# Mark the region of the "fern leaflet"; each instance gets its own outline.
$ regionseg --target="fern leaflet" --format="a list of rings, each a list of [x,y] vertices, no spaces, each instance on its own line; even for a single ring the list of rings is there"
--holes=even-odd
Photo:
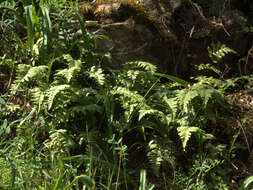
[[[48,109],[50,110],[52,106],[54,100],[57,94],[61,91],[66,90],[64,89],[71,87],[68,85],[57,85],[59,86],[54,86],[49,89],[47,93],[48,100],[47,104],[48,102]]]

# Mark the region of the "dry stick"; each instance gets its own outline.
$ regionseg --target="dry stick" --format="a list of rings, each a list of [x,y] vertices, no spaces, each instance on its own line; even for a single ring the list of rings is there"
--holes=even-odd
[[[247,70],[248,61],[249,57],[253,57],[253,53],[252,55],[253,49],[253,45],[249,51],[248,49],[248,55],[247,55],[244,67],[244,71],[246,75],[248,73],[246,72]]]
[[[231,36],[229,32],[228,32],[222,22],[221,25],[226,34],[230,37]]]
[[[118,166],[118,172],[117,177],[115,190],[119,189],[118,188],[118,184],[120,173],[121,162],[122,154],[122,148],[120,151],[119,163]]]
[[[250,148],[249,144],[245,131],[242,126],[240,121],[238,121],[238,124],[241,129],[242,129],[244,137],[245,137],[245,139],[249,153],[250,153]]]
[[[165,189],[168,189],[167,186],[166,178],[164,172],[163,174],[163,178],[165,186]],[[173,184],[174,184],[174,183],[173,182]]]

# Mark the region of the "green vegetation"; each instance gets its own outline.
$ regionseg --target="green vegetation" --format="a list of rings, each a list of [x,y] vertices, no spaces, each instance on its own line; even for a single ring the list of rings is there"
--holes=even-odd
[[[218,64],[226,54],[235,52],[226,46],[218,43],[208,48],[212,64],[199,66],[200,70],[207,69],[218,74],[218,78],[199,76],[191,83],[176,77],[156,72],[158,68],[150,63],[139,61],[125,63],[120,70],[112,69],[102,63],[110,59],[110,55],[96,52],[97,40],[107,37],[100,35],[92,35],[86,31],[83,19],[78,12],[78,5],[70,1],[42,0],[38,2],[22,0],[18,1],[0,1],[1,29],[1,55],[0,64],[8,68],[1,93],[0,104],[0,188],[5,190],[24,189],[54,190],[61,189],[106,189],[110,190],[133,189],[145,190],[160,189],[189,189],[193,190],[210,189],[225,190],[230,188],[232,175],[231,164],[239,150],[246,149],[245,145],[237,143],[238,138],[244,133],[243,119],[226,98],[227,92],[244,82],[245,86],[253,80],[253,76],[243,76],[243,70],[239,70],[241,77],[227,80],[223,79],[223,72]],[[248,187],[253,178],[248,178],[243,187]],[[81,35],[76,32],[81,29]]]

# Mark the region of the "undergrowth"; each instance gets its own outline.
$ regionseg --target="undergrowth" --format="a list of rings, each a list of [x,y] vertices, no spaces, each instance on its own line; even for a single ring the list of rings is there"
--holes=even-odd
[[[9,46],[9,40],[13,37],[15,54],[9,54],[14,49],[8,48],[3,51],[0,64],[6,64],[10,69],[11,74],[7,82],[12,82],[7,91],[0,96],[0,189],[107,189],[196,189],[229,189],[230,183],[230,170],[225,168],[231,163],[232,155],[236,149],[234,143],[237,130],[231,127],[232,133],[226,134],[226,119],[232,119],[226,97],[227,90],[236,86],[238,79],[224,80],[221,73],[219,79],[203,77],[196,78],[196,82],[191,83],[170,75],[157,73],[156,67],[150,63],[139,61],[125,63],[120,70],[114,70],[104,66],[105,60],[110,59],[110,54],[101,54],[96,52],[96,40],[106,36],[92,35],[87,32],[82,18],[77,12],[71,11],[79,8],[73,1],[44,1],[39,2],[27,1],[2,1],[0,7],[3,26],[11,30],[10,35],[2,42],[1,47]],[[211,58],[216,65],[226,53],[236,53],[225,46],[219,45],[213,45],[208,49]],[[220,73],[218,68],[213,65],[205,68]],[[82,32],[81,36],[75,32],[80,28]],[[168,83],[163,82],[162,78],[170,79]],[[220,141],[222,134],[227,141]],[[18,27],[22,28],[22,34],[18,33]],[[253,80],[250,76],[246,80]]]

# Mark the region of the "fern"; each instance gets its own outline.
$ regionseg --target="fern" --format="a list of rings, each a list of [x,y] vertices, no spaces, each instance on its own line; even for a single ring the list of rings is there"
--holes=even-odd
[[[163,102],[166,103],[164,104],[168,106],[172,115],[173,121],[176,117],[176,116],[180,109],[179,106],[179,102],[177,97],[169,98],[166,96],[164,97],[163,98]]]
[[[201,138],[202,139],[197,139],[200,141],[209,140],[207,139],[212,139],[215,137],[211,134],[208,134],[204,131],[198,127],[190,126],[181,126],[177,128],[178,134],[182,142],[183,149],[185,152],[185,149],[190,138],[193,133],[197,133],[200,134]]]
[[[216,103],[222,105],[224,104],[224,99],[219,91],[208,85],[204,84],[199,84],[197,83],[190,88],[188,89],[184,89],[178,92],[177,97],[180,105],[182,105],[182,113],[189,115],[195,114],[195,111],[199,111],[201,109],[205,110],[208,106],[210,107],[215,106]]]
[[[147,152],[148,150],[147,156],[151,165],[152,168],[154,172],[157,177],[159,176],[159,171],[162,161],[163,161],[162,154],[161,150],[158,144],[153,140],[151,140],[148,145],[147,148]]]
[[[157,121],[158,122],[154,125],[158,125],[158,123],[162,123],[163,124],[167,127],[169,126],[172,119],[171,114],[167,114],[159,110],[152,108],[149,106],[145,104],[143,105],[142,105],[139,111],[139,116],[138,120],[140,121],[145,118],[148,119],[147,115],[154,117]]]
[[[147,154],[148,160],[154,173],[157,176],[155,177],[159,177],[161,165],[165,162],[166,162],[171,165],[170,170],[171,168],[174,170],[176,166],[175,163],[175,151],[178,149],[170,139],[166,138],[165,138],[162,140],[154,139],[150,141],[146,147]]]
[[[236,54],[236,51],[235,51],[228,47],[224,44],[221,44],[221,42],[219,42],[216,44],[212,43],[210,48],[209,46],[208,48],[209,56],[211,59],[213,63],[217,63],[221,61],[221,60],[226,54],[231,53]]]
[[[15,95],[16,91],[20,88],[20,86],[26,83],[37,81],[35,82],[42,82],[44,78],[45,80],[47,69],[49,68],[46,66],[42,66],[44,65],[39,66],[35,66],[33,67],[29,65],[20,64],[17,69],[17,77],[15,81],[14,80],[14,84],[12,87],[12,91]]]
[[[204,84],[195,84],[197,85],[193,86],[192,90],[198,91],[199,96],[201,97],[203,104],[204,102],[204,107],[205,109],[207,105],[208,107],[208,103],[212,101],[217,103],[221,105],[225,104],[224,103],[224,99],[222,95],[219,91],[208,85]]]
[[[38,112],[40,112],[41,108],[42,104],[43,106],[44,101],[46,98],[46,90],[43,91],[42,88],[40,88],[36,87],[31,90],[32,98],[32,102],[36,105],[37,103],[38,107]]]
[[[199,97],[199,95],[198,91],[193,90],[189,90],[188,89],[180,91],[183,93],[178,95],[180,96],[179,97],[181,96],[182,97],[181,101],[183,102],[183,109],[182,111],[186,113],[194,112],[193,106],[194,104],[193,105],[193,100],[198,97]]]
[[[218,69],[212,65],[210,64],[201,64],[197,66],[197,68],[199,71],[204,70],[208,70],[212,71],[218,75],[221,76],[222,74],[222,72]]]
[[[50,139],[46,140],[44,143],[44,144],[49,150],[54,152],[59,156],[68,156],[71,149],[72,148],[76,146],[75,142],[71,139],[70,135],[67,134],[67,130],[63,129],[58,129],[60,130],[54,130],[50,131]]]
[[[158,68],[154,65],[150,63],[141,61],[137,61],[133,62],[128,62],[124,64],[125,69],[129,70],[130,69],[143,69],[148,72],[155,73],[157,69]]]
[[[66,59],[70,62],[69,64],[69,68],[60,70],[55,74],[56,78],[58,76],[62,76],[66,78],[68,83],[70,83],[71,79],[73,78],[75,74],[80,72],[81,68],[81,61],[79,60],[74,60],[69,56],[71,55],[65,55],[65,59]]]
[[[69,85],[59,85],[57,86],[52,86],[52,87],[48,89],[47,94],[48,101],[47,102],[49,111],[52,107],[53,103],[53,102],[57,94],[62,91],[70,87]]]
[[[103,71],[102,69],[95,66],[92,66],[88,72],[87,73],[89,77],[95,79],[98,84],[100,85],[104,85],[105,79],[105,75],[104,77]]]
[[[128,88],[121,87],[117,87],[116,89],[111,91],[111,92],[113,95],[118,94],[130,99],[132,100],[130,101],[136,103],[140,103],[144,102],[144,97],[140,95],[139,95],[137,91],[133,91],[126,89]]]
[[[197,132],[200,130],[198,127],[184,126],[179,127],[177,128],[178,134],[182,142],[183,149],[185,150],[187,143],[190,138],[192,134],[192,133]]]
[[[145,116],[147,115],[154,114],[158,113],[160,111],[152,109],[151,108],[147,109],[143,109],[143,108],[139,110],[139,121]]]

